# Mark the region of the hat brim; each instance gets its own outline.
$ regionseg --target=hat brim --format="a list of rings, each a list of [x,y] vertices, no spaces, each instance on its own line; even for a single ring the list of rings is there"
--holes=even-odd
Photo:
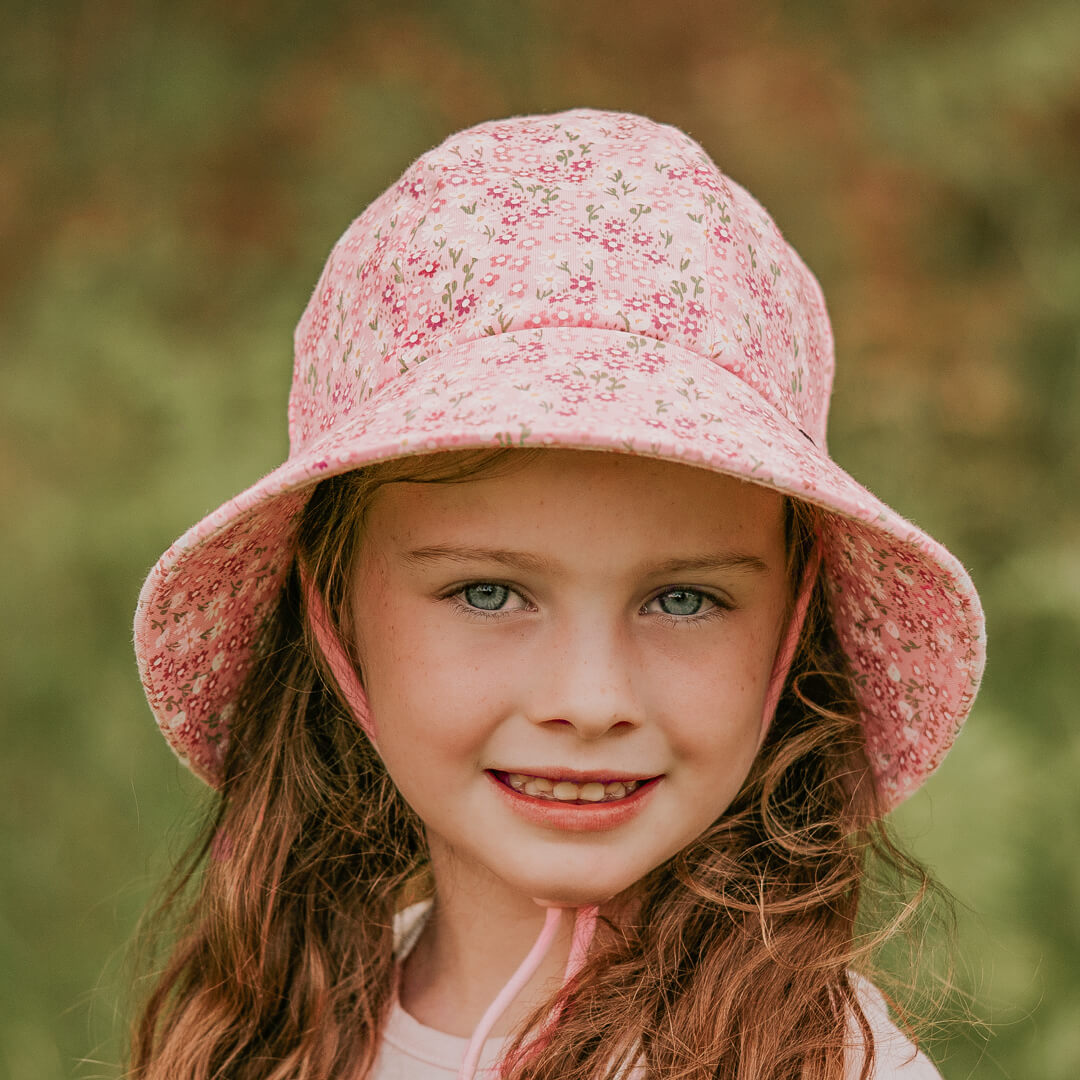
[[[396,378],[337,418],[321,418],[327,431],[293,450],[288,461],[198,523],[166,551],[145,582],[136,612],[135,640],[142,681],[156,719],[171,746],[195,773],[213,785],[219,781],[233,700],[247,672],[251,644],[275,603],[293,555],[297,523],[314,483],[373,462],[409,455],[495,446],[560,447],[632,453],[716,470],[821,506],[824,566],[837,633],[851,663],[864,719],[869,757],[883,802],[892,806],[914,791],[939,764],[970,709],[981,674],[985,651],[981,607],[966,571],[944,548],[865,489],[736,373],[683,347],[609,330],[548,327],[457,344]]]

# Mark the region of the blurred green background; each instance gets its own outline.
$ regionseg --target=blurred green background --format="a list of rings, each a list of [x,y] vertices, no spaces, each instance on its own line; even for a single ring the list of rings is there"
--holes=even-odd
[[[989,672],[969,727],[935,779],[896,816],[902,831],[961,901],[958,978],[992,1035],[958,1035],[934,1045],[944,1076],[1071,1080],[1080,1074],[1080,509],[1080,7],[1071,1],[699,0],[456,0],[388,3],[26,2],[0,4],[0,482],[2,493],[3,862],[0,871],[0,1075],[21,1079],[116,1076],[124,1024],[128,945],[142,904],[195,821],[201,796],[158,737],[139,687],[130,648],[130,618],[141,581],[158,554],[192,522],[283,459],[292,330],[336,236],[417,155],[456,129],[496,116],[588,105],[639,111],[689,130],[725,170],[763,201],[824,283],[836,327],[839,361],[831,431],[832,453],[859,478],[950,546],[969,566],[987,604],[991,647]]]

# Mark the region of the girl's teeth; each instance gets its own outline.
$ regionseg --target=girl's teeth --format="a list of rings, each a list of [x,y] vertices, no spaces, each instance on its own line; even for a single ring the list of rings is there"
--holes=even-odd
[[[640,781],[602,783],[597,781],[591,781],[580,785],[570,781],[562,781],[554,782],[547,778],[514,773],[506,775],[507,783],[516,790],[530,796],[542,799],[571,802],[601,802],[624,798],[640,785]]]

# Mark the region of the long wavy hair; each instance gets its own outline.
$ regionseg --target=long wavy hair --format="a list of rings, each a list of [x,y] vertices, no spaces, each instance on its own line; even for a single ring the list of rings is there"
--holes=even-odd
[[[220,787],[205,829],[173,872],[150,924],[158,956],[133,1034],[129,1076],[138,1080],[316,1080],[370,1075],[394,991],[393,921],[396,910],[434,892],[423,825],[398,792],[341,698],[314,642],[304,608],[301,570],[314,582],[339,629],[345,627],[349,582],[372,496],[386,482],[453,483],[513,468],[543,450],[490,450],[405,458],[334,477],[316,486],[300,524],[296,559],[256,647],[256,661],[239,698]],[[766,741],[734,803],[704,833],[633,886],[632,917],[603,919],[583,970],[521,1026],[502,1061],[505,1080],[615,1080],[634,1062],[644,1063],[647,1077],[725,1080],[841,1080],[851,1044],[861,1045],[863,1080],[873,1075],[873,1040],[852,977],[913,913],[932,881],[888,836],[869,771],[851,676],[832,628],[824,585],[819,578],[789,677]],[[794,592],[815,539],[819,511],[789,498],[786,502],[788,576]],[[906,897],[884,924],[867,931],[855,923],[872,866]]]

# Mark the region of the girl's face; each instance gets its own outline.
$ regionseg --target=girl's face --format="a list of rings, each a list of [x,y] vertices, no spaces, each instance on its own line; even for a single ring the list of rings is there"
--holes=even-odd
[[[391,483],[378,491],[370,507],[355,573],[352,612],[357,651],[382,758],[394,782],[427,826],[436,876],[452,873],[465,888],[501,886],[527,898],[574,906],[610,899],[688,844],[726,809],[746,777],[760,742],[763,704],[788,600],[782,498],[762,488],[697,468],[612,453],[550,450],[511,473],[450,484]]]

